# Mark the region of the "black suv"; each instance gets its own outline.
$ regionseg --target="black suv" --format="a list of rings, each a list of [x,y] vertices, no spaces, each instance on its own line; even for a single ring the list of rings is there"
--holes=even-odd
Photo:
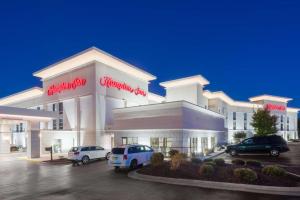
[[[280,153],[284,152],[289,151],[289,149],[287,145],[287,142],[280,136],[276,135],[273,135],[269,136],[257,136],[249,138],[244,140],[240,143],[235,145],[231,145],[227,146],[227,148],[225,152],[230,154],[231,156],[235,156],[239,154],[256,154],[269,153],[271,157],[272,156],[277,157]]]

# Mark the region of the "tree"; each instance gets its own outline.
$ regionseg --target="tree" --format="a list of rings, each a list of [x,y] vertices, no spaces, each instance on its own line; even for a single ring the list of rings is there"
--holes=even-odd
[[[234,135],[235,142],[238,143],[242,140],[246,138],[247,134],[246,132],[242,131],[238,132],[237,131]]]
[[[257,136],[263,136],[273,134],[277,132],[278,131],[276,126],[277,124],[277,116],[273,115],[271,115],[269,110],[265,109],[258,109],[254,114],[252,117],[252,121],[251,125],[253,126]]]

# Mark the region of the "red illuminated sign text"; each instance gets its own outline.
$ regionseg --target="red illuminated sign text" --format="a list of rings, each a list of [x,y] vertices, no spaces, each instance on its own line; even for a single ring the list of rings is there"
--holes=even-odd
[[[100,79],[100,85],[108,88],[112,87],[113,88],[117,88],[118,90],[122,90],[127,91],[131,93],[135,93],[133,94],[138,95],[146,96],[146,92],[138,87],[136,88],[134,88],[124,82],[120,82],[113,80],[111,77],[105,76],[101,78]]]
[[[48,96],[51,96],[57,93],[60,93],[65,90],[74,90],[78,87],[84,86],[86,83],[86,79],[82,78],[75,78],[73,81],[69,82],[63,82],[59,84],[55,85],[51,85],[48,90]]]
[[[286,109],[286,107],[282,105],[271,104],[267,104],[266,103],[265,108],[270,111],[274,110],[281,111],[285,111]]]

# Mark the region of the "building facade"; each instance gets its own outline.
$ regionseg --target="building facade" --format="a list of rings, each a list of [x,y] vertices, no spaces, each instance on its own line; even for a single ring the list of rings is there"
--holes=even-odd
[[[241,102],[235,101],[222,92],[212,92],[203,89],[210,82],[200,75],[164,82],[160,84],[167,91],[164,97],[150,92],[148,86],[156,77],[109,54],[93,47],[32,74],[42,80],[42,88],[37,87],[0,99],[0,106],[5,106],[50,111],[55,112],[58,117],[50,121],[40,123],[40,130],[41,152],[44,153],[44,147],[53,146],[55,152],[67,152],[72,146],[85,145],[98,145],[108,148],[118,145],[137,143],[149,145],[159,151],[166,152],[171,149],[178,149],[189,154],[210,151],[218,144],[232,142],[234,133],[240,131],[246,131],[249,137],[254,134],[251,124],[252,115],[257,109],[266,107],[280,119],[278,124],[279,132],[285,139],[297,139],[297,119],[298,109],[287,107],[288,98],[265,95],[250,98],[250,102]],[[22,146],[26,147],[27,123],[19,121],[10,127],[11,136],[10,145]]]

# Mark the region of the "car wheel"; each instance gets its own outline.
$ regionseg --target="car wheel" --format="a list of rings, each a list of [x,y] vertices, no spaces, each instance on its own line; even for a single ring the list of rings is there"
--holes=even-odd
[[[89,160],[90,160],[88,156],[83,156],[82,161],[83,164],[88,164]]]
[[[117,172],[121,169],[120,168],[119,166],[115,166],[114,168],[115,172]]]
[[[136,161],[135,159],[131,161],[130,165],[130,169],[134,169],[137,168],[137,159]]]
[[[110,160],[109,159],[111,155],[111,154],[112,153],[108,152],[105,157],[106,160]]]
[[[277,149],[273,149],[270,151],[270,155],[273,157],[278,157],[280,153],[279,152]]]
[[[238,155],[236,150],[235,149],[231,149],[233,150],[230,150],[229,154],[232,156],[237,156]]]

